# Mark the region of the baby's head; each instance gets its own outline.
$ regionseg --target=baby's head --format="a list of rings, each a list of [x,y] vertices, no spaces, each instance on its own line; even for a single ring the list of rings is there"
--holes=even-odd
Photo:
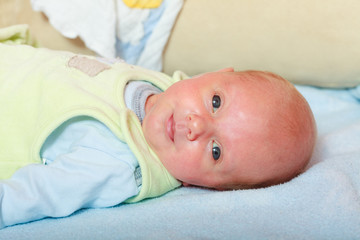
[[[289,180],[300,173],[305,167],[311,157],[316,137],[316,128],[314,119],[308,103],[294,87],[289,82],[274,74],[256,71],[235,72],[231,68],[212,73],[208,73],[175,83],[163,93],[151,96],[146,103],[146,113],[143,123],[143,129],[146,140],[170,173],[185,185],[193,185],[219,189],[232,189],[261,187],[281,183]]]

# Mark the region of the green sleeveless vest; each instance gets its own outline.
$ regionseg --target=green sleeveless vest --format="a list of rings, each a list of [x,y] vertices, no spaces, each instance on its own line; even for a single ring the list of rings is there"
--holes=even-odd
[[[161,162],[146,142],[142,132],[141,126],[135,114],[130,110],[126,108],[123,95],[126,83],[131,80],[146,80],[164,90],[172,84],[186,76],[180,72],[175,73],[172,78],[162,73],[147,70],[118,61],[112,64],[107,64],[93,57],[76,55],[68,52],[62,52],[45,49],[36,49],[32,47],[23,45],[11,46],[0,43],[0,179],[7,179],[18,169],[28,164],[35,163],[41,163],[40,150],[47,137],[59,126],[65,121],[76,116],[90,116],[102,122],[122,141],[126,142],[138,160],[141,168],[143,181],[140,193],[127,202],[135,202],[147,198],[161,195],[179,186],[180,182],[170,175]]]

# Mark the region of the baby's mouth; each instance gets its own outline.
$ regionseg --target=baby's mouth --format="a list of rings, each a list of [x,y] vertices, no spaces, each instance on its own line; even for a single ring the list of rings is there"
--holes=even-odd
[[[174,142],[174,127],[175,125],[173,115],[170,115],[172,116],[168,119],[167,123],[167,127],[166,125],[167,129],[166,128],[167,132],[167,133],[172,142]]]

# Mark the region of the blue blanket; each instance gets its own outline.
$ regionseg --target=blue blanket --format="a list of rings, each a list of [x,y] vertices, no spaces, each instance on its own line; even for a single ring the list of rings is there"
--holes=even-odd
[[[263,189],[230,191],[223,192],[196,188],[180,188],[161,197],[144,201],[136,204],[122,205],[113,208],[80,210],[68,218],[48,219],[10,227],[0,230],[0,239],[161,239],[360,239],[360,87],[351,89],[333,90],[302,86],[297,87],[308,100],[314,112],[318,127],[318,139],[314,154],[306,172],[287,183]]]

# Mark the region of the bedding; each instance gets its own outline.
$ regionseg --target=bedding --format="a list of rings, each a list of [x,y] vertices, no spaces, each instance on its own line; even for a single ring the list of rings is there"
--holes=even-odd
[[[360,59],[359,5],[356,1],[324,0],[314,2],[310,0],[294,1],[273,0],[271,5],[266,0],[243,1],[229,0],[225,5],[222,1],[186,0],[183,8],[164,54],[164,70],[170,74],[175,69],[182,69],[191,74],[227,67],[237,63],[236,69],[255,68],[262,70],[272,70],[296,83],[341,88],[336,90],[309,86],[297,86],[309,102],[314,112],[318,128],[318,139],[312,159],[305,172],[289,182],[267,188],[223,192],[198,188],[179,188],[163,196],[133,204],[123,204],[110,208],[81,210],[66,218],[51,218],[13,226],[0,230],[0,239],[360,239],[360,233],[360,85],[358,63]],[[27,26],[22,25],[16,30],[23,33],[15,37],[23,38],[29,44]],[[43,42],[42,46],[60,41],[49,37],[49,42]],[[0,32],[0,36],[8,36],[9,32]]]
[[[192,76],[201,72],[212,71],[232,66],[237,70],[252,69],[273,71],[294,83],[336,88],[354,87],[360,84],[360,71],[358,65],[360,58],[360,2],[351,0],[345,2],[341,0],[308,0],[294,1],[274,0],[270,2],[266,0],[257,0],[247,1],[229,0],[225,2],[221,0],[172,0],[162,1],[162,6],[150,9],[139,9],[143,12],[149,11],[147,19],[145,15],[132,20],[132,12],[140,10],[129,7],[128,11],[113,13],[113,9],[104,8],[116,2],[129,2],[125,0],[106,1],[102,6],[103,0],[98,0],[90,4],[99,8],[92,8],[93,15],[85,14],[81,19],[93,22],[83,28],[88,29],[101,23],[107,24],[104,29],[97,27],[100,32],[87,35],[86,41],[99,41],[116,35],[119,41],[112,39],[117,43],[115,49],[113,45],[104,45],[108,52],[121,56],[120,52],[127,53],[126,58],[143,62],[148,67],[156,70],[163,65],[163,71],[171,75],[176,70],[180,69]],[[94,51],[85,47],[84,40],[79,28],[79,14],[91,6],[81,5],[81,1],[27,0],[6,1],[0,0],[0,27],[18,24],[29,24],[31,32],[40,47],[95,55]],[[117,29],[104,36],[105,30],[110,31],[109,27],[117,16],[123,19],[125,25],[131,23],[133,27],[123,29],[128,35]],[[66,38],[54,28],[56,21],[59,32],[65,29],[72,33],[71,38],[79,37],[75,39]],[[77,7],[69,10],[65,7],[70,3]],[[159,1],[145,0],[131,3],[155,2]],[[169,42],[164,46],[170,32]],[[107,23],[101,20],[111,18]],[[157,34],[150,34],[156,30]],[[105,14],[104,18],[98,19]]]
[[[283,184],[261,189],[229,191],[216,191],[207,189],[182,187],[163,196],[133,204],[124,204],[111,208],[81,210],[66,218],[49,219],[13,226],[0,230],[0,239],[356,239],[360,238],[360,133],[360,86],[347,89],[329,89],[306,86],[297,86],[312,107],[318,125],[318,139],[312,159],[306,171],[289,182]]]
[[[178,69],[192,75],[232,66],[239,70],[252,69],[269,71],[274,72],[295,83],[328,87],[353,87],[360,84],[360,70],[358,64],[360,60],[360,2],[352,0],[348,1],[338,0],[306,0],[294,1],[274,0],[270,1],[264,0],[226,0],[186,0],[175,24],[164,54],[164,71],[169,74]]]
[[[53,0],[31,0],[32,7],[34,10],[43,12],[49,18],[49,22],[64,36],[70,38],[74,38],[79,37],[83,40],[87,47],[95,52],[100,56],[109,58],[118,57],[124,59],[127,63],[141,66],[150,69],[158,71],[162,70],[162,53],[176,18],[183,4],[183,0],[143,1],[136,1],[114,0],[115,1],[101,0],[95,1],[90,4],[86,4],[81,0],[65,0],[61,1]]]

